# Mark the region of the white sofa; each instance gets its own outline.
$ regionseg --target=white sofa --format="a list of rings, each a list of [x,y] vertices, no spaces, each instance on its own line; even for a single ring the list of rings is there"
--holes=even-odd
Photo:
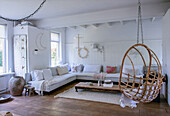
[[[93,78],[93,77],[95,73],[85,73],[81,72],[83,73],[70,73],[58,76],[53,76],[53,78],[48,80],[45,80],[43,84],[43,91],[48,92],[49,92],[62,86],[75,80],[91,80],[96,81],[94,80],[98,81],[97,80]],[[114,82],[119,82],[120,73],[116,73],[112,74],[106,74],[105,79],[108,79],[113,81]],[[32,78],[30,73],[26,73],[25,78],[26,82],[32,84],[36,81],[32,81],[31,77]],[[138,75],[140,77],[144,75]],[[133,79],[134,78],[129,79],[132,81]],[[124,75],[123,75],[124,77],[126,76]],[[138,81],[137,79],[136,81]]]

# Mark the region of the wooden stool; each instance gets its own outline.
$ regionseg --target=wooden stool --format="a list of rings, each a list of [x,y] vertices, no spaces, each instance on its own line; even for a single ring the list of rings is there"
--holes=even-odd
[[[36,88],[29,86],[31,85],[26,85],[24,86],[25,90],[25,97],[27,93],[28,93],[30,97],[32,93],[34,96],[34,89]]]

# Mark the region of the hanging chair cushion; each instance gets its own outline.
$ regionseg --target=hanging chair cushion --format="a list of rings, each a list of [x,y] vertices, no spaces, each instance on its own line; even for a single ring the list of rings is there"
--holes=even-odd
[[[155,82],[153,85],[154,86],[147,85],[147,87],[146,91],[142,90],[144,89],[144,85],[140,86],[140,88],[138,93],[137,95],[136,92],[137,94],[138,89],[132,89],[132,92],[130,89],[126,89],[124,92],[124,94],[129,96],[133,99],[138,100],[138,98],[141,98],[143,94],[144,91],[145,93],[145,94],[141,100],[142,101],[143,101],[148,98],[146,97],[149,96],[148,99],[148,100],[152,100],[152,98],[153,100],[152,95],[154,91],[154,88],[156,91],[155,92],[159,91],[158,88],[158,84],[157,87]],[[135,94],[136,94],[136,96],[135,98]],[[156,90],[155,87],[156,85]],[[149,92],[150,90],[150,94]]]

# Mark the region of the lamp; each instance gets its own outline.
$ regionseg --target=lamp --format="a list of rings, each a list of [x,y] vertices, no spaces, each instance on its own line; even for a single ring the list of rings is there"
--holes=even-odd
[[[98,51],[102,53],[104,52],[104,46],[102,46],[96,43],[95,43],[91,44],[91,45],[94,51]]]
[[[34,54],[37,55],[38,53],[38,49],[34,49]]]

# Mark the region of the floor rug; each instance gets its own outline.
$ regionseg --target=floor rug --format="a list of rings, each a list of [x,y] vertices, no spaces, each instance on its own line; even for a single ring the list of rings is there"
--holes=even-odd
[[[70,88],[70,89],[58,94],[55,96],[53,97],[56,98],[61,97],[66,98],[70,98],[84,100],[94,101],[99,102],[108,103],[120,105],[120,104],[119,100],[120,102],[121,93],[117,92],[113,93],[106,92],[96,91],[90,91],[82,89],[78,89],[78,92],[75,92],[75,88],[73,87],[74,88]]]

